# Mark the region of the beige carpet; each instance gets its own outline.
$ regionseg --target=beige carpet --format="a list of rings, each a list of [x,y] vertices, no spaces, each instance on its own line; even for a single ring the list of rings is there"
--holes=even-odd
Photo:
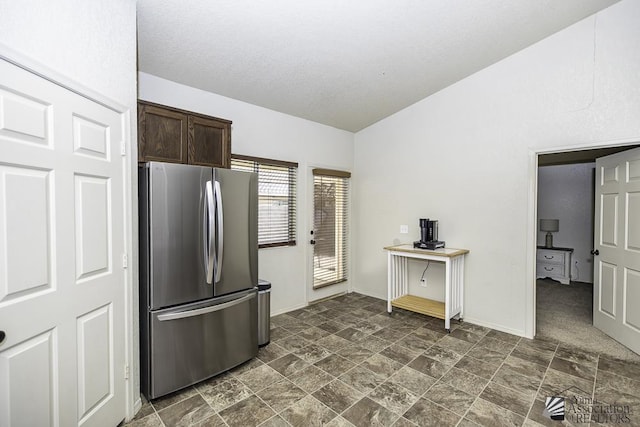
[[[628,349],[599,330],[592,325],[593,285],[579,282],[573,282],[569,285],[563,285],[558,282],[548,279],[538,279],[537,284],[537,290],[536,294],[537,302],[537,337],[551,338],[566,344],[582,348],[588,351],[603,353],[623,359],[640,360],[640,356]]]

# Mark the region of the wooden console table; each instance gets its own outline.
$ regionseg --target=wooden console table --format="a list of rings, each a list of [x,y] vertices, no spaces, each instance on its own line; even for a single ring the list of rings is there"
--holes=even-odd
[[[387,309],[388,313],[392,312],[393,306],[445,320],[445,329],[450,332],[450,319],[457,315],[462,319],[463,313],[464,257],[469,251],[465,249],[446,248],[431,250],[424,250],[415,248],[411,245],[397,245],[383,248],[388,252],[388,286]],[[445,263],[445,302],[437,301],[415,296],[409,294],[408,271],[408,258],[440,262]]]

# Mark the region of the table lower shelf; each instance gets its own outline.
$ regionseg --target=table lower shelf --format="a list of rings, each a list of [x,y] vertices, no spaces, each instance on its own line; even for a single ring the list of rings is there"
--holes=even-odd
[[[412,295],[406,295],[391,301],[392,306],[441,319],[445,319],[445,303]]]

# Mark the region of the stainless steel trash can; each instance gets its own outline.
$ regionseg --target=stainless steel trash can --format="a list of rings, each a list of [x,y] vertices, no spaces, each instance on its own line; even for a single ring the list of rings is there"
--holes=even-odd
[[[270,340],[270,301],[271,283],[265,280],[259,279],[258,286],[258,345],[261,347],[269,344]]]

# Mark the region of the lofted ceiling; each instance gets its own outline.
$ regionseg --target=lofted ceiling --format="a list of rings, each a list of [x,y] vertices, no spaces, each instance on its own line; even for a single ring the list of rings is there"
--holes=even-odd
[[[615,0],[256,0],[138,0],[138,66],[140,71],[211,92],[341,129],[356,132],[616,2]]]

